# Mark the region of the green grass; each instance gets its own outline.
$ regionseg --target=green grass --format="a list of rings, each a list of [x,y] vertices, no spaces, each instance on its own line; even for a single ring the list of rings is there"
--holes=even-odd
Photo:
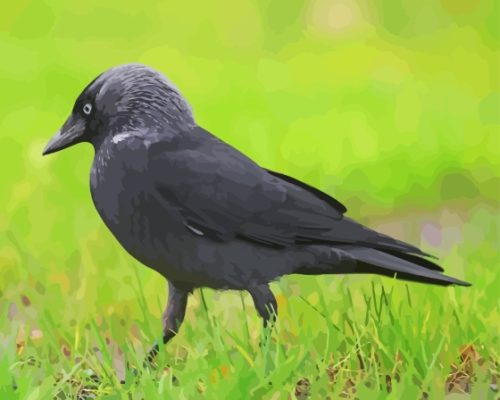
[[[128,259],[119,248],[112,249],[115,266],[107,272],[92,255],[93,247],[88,246],[84,265],[75,257],[59,268],[48,271],[18,243],[13,235],[8,235],[31,273],[17,272],[19,281],[3,290],[2,315],[6,316],[0,324],[2,355],[0,365],[0,397],[10,399],[74,398],[77,393],[84,398],[120,399],[133,398],[213,399],[228,398],[287,399],[302,390],[313,398],[338,398],[342,393],[360,398],[421,398],[424,391],[432,398],[440,398],[451,389],[452,371],[464,373],[473,398],[496,398],[490,386],[494,375],[498,375],[500,340],[498,324],[500,316],[497,292],[500,282],[494,244],[499,226],[494,214],[485,208],[468,215],[466,225],[445,228],[459,228],[463,235],[451,248],[443,262],[448,273],[464,278],[475,285],[470,288],[446,288],[414,284],[379,277],[311,277],[291,276],[271,285],[279,301],[279,319],[272,332],[262,330],[249,295],[235,292],[196,291],[190,298],[187,318],[179,334],[159,355],[157,369],[143,369],[143,360],[149,347],[159,336],[161,329],[160,316],[166,297],[164,281],[161,277]],[[79,277],[81,281],[72,283],[62,274],[64,269]],[[484,233],[482,240],[475,237],[478,228]],[[456,381],[455,391],[466,386]],[[463,350],[470,344],[474,350]]]

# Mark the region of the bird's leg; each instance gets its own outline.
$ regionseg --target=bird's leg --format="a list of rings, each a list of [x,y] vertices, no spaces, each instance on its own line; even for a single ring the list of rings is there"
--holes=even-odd
[[[270,289],[268,284],[261,284],[263,285],[253,286],[247,289],[251,296],[254,302],[256,308],[259,314],[263,319],[263,324],[265,328],[271,323],[275,322],[277,314],[277,303],[275,298],[273,294]]]
[[[168,284],[168,302],[162,317],[163,325],[163,344],[165,344],[176,335],[183,321],[185,314],[187,303],[187,297],[191,290],[189,289],[183,288],[169,281]],[[159,346],[156,342],[149,352],[147,357],[147,361],[150,365],[159,352]]]

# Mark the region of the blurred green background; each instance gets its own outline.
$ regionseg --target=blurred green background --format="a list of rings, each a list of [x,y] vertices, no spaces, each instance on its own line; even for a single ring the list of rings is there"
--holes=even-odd
[[[145,63],[165,73],[191,102],[198,123],[270,169],[281,171],[320,187],[346,204],[352,217],[449,260],[446,265],[449,273],[473,282],[484,282],[483,289],[499,282],[498,269],[500,174],[500,88],[499,84],[500,2],[472,0],[410,1],[257,0],[198,2],[149,1],[61,1],[22,0],[3,4],[0,16],[0,296],[0,312],[11,321],[27,321],[34,327],[47,312],[58,323],[72,327],[97,315],[139,318],[135,272],[145,288],[148,309],[159,317],[165,298],[164,281],[153,272],[139,266],[124,253],[101,222],[90,199],[88,176],[93,153],[89,145],[79,145],[51,157],[41,157],[44,144],[66,119],[78,94],[94,77],[111,66],[128,62]],[[0,343],[17,335],[9,322],[0,331]],[[465,251],[481,249],[481,259],[468,259]],[[26,295],[37,308],[26,309]],[[236,303],[231,312],[237,314],[241,304]]]

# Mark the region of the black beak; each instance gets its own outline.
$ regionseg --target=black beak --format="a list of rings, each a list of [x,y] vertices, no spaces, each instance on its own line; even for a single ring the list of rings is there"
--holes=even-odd
[[[85,130],[85,119],[77,117],[75,118],[72,114],[64,124],[62,128],[50,139],[43,151],[43,155],[45,155],[53,153],[73,145],[82,141],[82,137]]]

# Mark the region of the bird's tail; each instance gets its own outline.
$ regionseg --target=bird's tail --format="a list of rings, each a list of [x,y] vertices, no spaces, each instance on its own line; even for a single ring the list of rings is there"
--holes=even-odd
[[[471,284],[446,275],[442,274],[443,269],[433,262],[422,257],[406,253],[388,252],[366,247],[350,246],[341,246],[332,249],[335,261],[312,268],[303,268],[296,272],[303,274],[322,274],[369,273],[383,275],[405,280],[446,286],[451,285],[470,286]]]
[[[372,273],[390,276],[394,276],[399,279],[447,286],[453,284],[463,286],[470,286],[470,283],[445,275],[440,272],[442,269],[431,261],[420,257],[404,254],[399,255],[390,254],[370,248],[358,247],[349,248],[349,254],[357,261],[354,273]]]

